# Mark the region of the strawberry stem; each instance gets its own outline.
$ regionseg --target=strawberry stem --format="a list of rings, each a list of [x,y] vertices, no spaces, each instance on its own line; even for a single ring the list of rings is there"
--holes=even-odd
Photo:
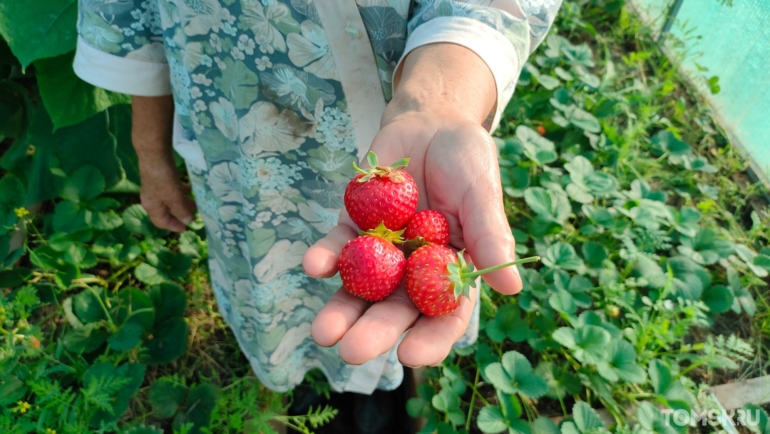
[[[494,271],[514,265],[529,263],[539,261],[541,257],[537,256],[533,256],[531,257],[525,258],[503,264],[472,272],[468,273],[462,273],[462,278],[473,278],[489,272]]]
[[[406,167],[409,162],[409,158],[404,158],[395,162],[389,166],[381,166],[375,153],[371,151],[369,151],[366,158],[370,168],[364,169],[360,168],[354,161],[352,164],[354,169],[358,172],[365,175],[359,179],[359,182],[365,182],[376,176],[385,177],[389,177],[396,182],[403,182],[404,178],[400,171]]]

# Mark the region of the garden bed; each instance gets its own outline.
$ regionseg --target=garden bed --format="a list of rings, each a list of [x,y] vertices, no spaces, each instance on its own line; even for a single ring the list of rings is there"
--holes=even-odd
[[[673,63],[657,49],[645,28],[616,0],[566,1],[552,33],[527,64],[515,96],[496,135],[508,215],[520,255],[540,254],[543,263],[521,269],[526,288],[514,298],[483,289],[480,338],[471,348],[454,350],[440,367],[427,369],[424,383],[407,406],[411,415],[425,418],[425,432],[540,432],[585,433],[604,429],[596,410],[605,409],[617,432],[633,432],[628,425],[639,424],[636,432],[683,432],[685,428],[665,426],[661,408],[702,410],[709,408],[703,398],[713,386],[759,377],[769,371],[770,306],[766,288],[770,260],[768,214],[761,186],[745,179],[747,164],[712,121],[708,108],[687,90]],[[21,227],[29,234],[21,250],[0,250],[1,325],[0,346],[0,428],[5,432],[88,432],[100,426],[104,432],[151,433],[208,427],[213,433],[270,432],[269,419],[306,432],[334,416],[334,409],[317,409],[303,417],[281,416],[283,396],[261,387],[217,311],[207,279],[205,241],[201,221],[179,236],[155,229],[137,202],[135,160],[130,149],[128,109],[120,105],[65,112],[69,99],[60,98],[45,85],[51,74],[72,75],[66,55],[37,60],[22,76],[13,61],[2,86],[26,89],[16,129],[3,130],[8,148],[0,158],[0,216],[5,223],[0,242]],[[91,155],[86,163],[74,158],[83,139],[113,149],[110,155]],[[322,393],[330,390],[323,379],[313,372],[306,381]],[[43,202],[41,213],[27,214],[26,205]],[[558,426],[548,417],[562,415]]]

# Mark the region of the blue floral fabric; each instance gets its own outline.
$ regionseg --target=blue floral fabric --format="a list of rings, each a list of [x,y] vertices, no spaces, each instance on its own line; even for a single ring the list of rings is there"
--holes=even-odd
[[[336,225],[346,183],[354,174],[351,164],[356,160],[357,148],[351,119],[327,39],[312,0],[80,0],[78,29],[83,40],[106,54],[168,65],[178,121],[182,127],[181,140],[201,148],[205,164],[187,164],[196,201],[207,230],[212,284],[221,311],[263,384],[283,392],[299,383],[308,369],[322,368],[335,390],[344,390],[356,368],[342,363],[335,349],[318,347],[310,337],[310,325],[319,309],[341,284],[338,278],[320,280],[307,277],[299,264],[306,249]],[[438,16],[462,16],[476,19],[505,35],[525,59],[548,29],[561,0],[493,0],[459,1],[360,0],[356,1],[374,51],[386,99],[391,99],[393,70],[403,53],[409,31]],[[380,389],[393,389],[401,382],[402,371],[393,351],[374,380]],[[468,345],[476,338],[478,310],[465,338],[457,344]]]

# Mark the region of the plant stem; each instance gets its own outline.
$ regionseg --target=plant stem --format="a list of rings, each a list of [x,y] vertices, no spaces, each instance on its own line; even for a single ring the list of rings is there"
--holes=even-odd
[[[466,432],[470,430],[471,419],[474,412],[474,407],[475,393],[472,393],[471,399],[469,404],[469,408],[466,420],[465,428]],[[480,370],[481,369],[477,369],[473,385],[473,389],[475,392],[479,380]]]
[[[494,271],[514,265],[535,262],[540,260],[540,256],[535,256],[513,261],[508,263],[495,266],[465,274],[463,274],[463,277],[468,278],[472,278],[477,277],[484,274],[488,272]]]

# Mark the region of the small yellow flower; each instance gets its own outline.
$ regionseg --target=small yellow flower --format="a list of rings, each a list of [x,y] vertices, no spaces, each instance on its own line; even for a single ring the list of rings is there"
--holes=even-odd
[[[50,428],[46,428],[46,434],[56,434],[56,430]]]
[[[17,407],[12,410],[13,413],[19,412],[19,413],[23,414],[27,412],[31,407],[31,406],[28,402],[24,401],[18,401],[17,403]]]
[[[23,207],[19,207],[14,210],[16,215],[20,219],[30,214],[30,213],[27,209]]]

